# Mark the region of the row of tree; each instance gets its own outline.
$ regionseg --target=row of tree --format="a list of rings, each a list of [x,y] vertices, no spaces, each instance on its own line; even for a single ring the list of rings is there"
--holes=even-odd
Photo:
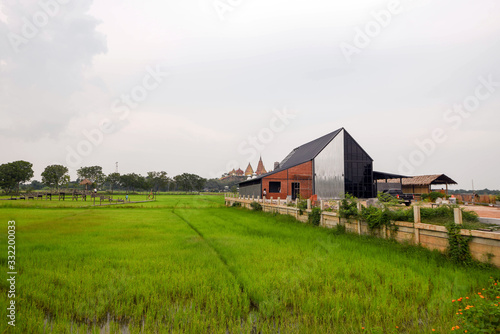
[[[42,178],[42,182],[35,180],[32,183],[24,188],[31,188],[35,190],[47,187],[54,189],[58,189],[62,187],[75,188],[79,185],[81,181],[86,179],[91,182],[91,186],[100,189],[136,191],[138,190],[165,191],[204,191],[207,180],[195,174],[184,173],[170,178],[165,171],[157,171],[148,172],[146,176],[134,173],[125,174],[111,173],[107,175],[103,173],[101,166],[93,166],[83,167],[77,170],[78,179],[75,181],[70,181],[69,171],[67,167],[60,165],[51,165],[46,167],[41,174]],[[0,188],[7,193],[19,193],[21,186],[33,178],[34,172],[32,168],[32,164],[26,161],[16,161],[0,165]]]

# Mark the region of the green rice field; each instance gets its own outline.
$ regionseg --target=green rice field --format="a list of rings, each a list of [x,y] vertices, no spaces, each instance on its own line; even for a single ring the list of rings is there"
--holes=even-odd
[[[438,252],[366,236],[359,236],[299,223],[292,217],[225,207],[223,197],[218,195],[161,195],[155,202],[122,204],[92,207],[90,202],[46,200],[12,201],[0,200],[0,234],[2,249],[0,260],[4,278],[8,278],[8,222],[15,220],[15,268],[17,272],[15,290],[15,327],[11,326],[5,313],[12,298],[8,298],[9,282],[3,278],[0,284],[2,317],[0,321],[0,333],[448,333],[458,320],[452,299],[474,293],[487,285],[489,277],[500,278],[500,270],[492,268],[471,268],[454,265]],[[135,195],[130,200],[145,200],[144,195]]]

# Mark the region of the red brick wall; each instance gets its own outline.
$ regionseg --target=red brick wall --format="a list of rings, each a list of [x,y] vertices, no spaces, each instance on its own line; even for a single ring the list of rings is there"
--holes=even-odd
[[[310,198],[313,194],[313,185],[312,181],[313,165],[311,161],[302,164],[263,178],[262,183],[262,189],[267,189],[267,198],[273,197],[275,199],[279,198],[282,199],[286,199],[287,195],[292,195],[291,186],[292,182],[296,182],[300,183],[300,195],[304,198]],[[270,193],[269,182],[281,182],[281,193]]]

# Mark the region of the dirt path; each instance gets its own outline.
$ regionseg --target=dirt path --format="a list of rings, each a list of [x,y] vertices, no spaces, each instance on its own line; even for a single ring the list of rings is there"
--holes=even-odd
[[[476,206],[462,206],[465,210],[470,211],[474,211],[478,213],[479,217],[488,218],[496,218],[500,219],[500,208],[496,207]]]

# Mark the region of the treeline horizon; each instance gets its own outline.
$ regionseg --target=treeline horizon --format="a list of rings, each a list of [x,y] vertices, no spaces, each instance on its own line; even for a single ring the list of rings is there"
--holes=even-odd
[[[69,169],[62,165],[48,165],[41,174],[41,180],[34,179],[33,163],[20,160],[0,165],[0,189],[7,194],[41,190],[76,189],[86,189],[102,191],[153,191],[157,192],[182,191],[188,192],[193,191],[211,191],[215,192],[235,190],[237,180],[227,181],[216,179],[207,179],[195,174],[185,173],[170,177],[166,171],[151,171],[144,175],[133,173],[122,174],[115,172],[107,174],[103,173],[101,166],[87,166],[77,169],[77,180],[70,180]],[[83,180],[88,180],[86,184],[80,184]]]

